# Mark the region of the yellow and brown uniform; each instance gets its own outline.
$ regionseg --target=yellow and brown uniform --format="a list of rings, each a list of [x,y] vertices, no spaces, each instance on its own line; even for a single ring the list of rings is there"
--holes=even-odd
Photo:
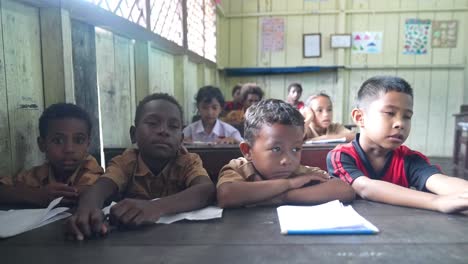
[[[12,186],[17,185],[24,185],[37,188],[45,186],[51,183],[56,183],[58,182],[77,187],[84,186],[90,186],[103,174],[103,170],[94,157],[88,155],[81,164],[69,178],[64,182],[57,180],[53,172],[51,165],[47,162],[39,166],[36,166],[29,170],[23,171],[13,178],[9,177],[0,177],[0,184],[8,185]]]
[[[261,181],[262,179],[255,169],[252,163],[246,159],[242,157],[241,158],[233,159],[226,165],[220,171],[217,184],[217,188],[222,184],[228,182],[246,182]],[[313,173],[320,173],[327,174],[327,172],[322,170],[317,167],[312,167],[300,165],[291,175],[291,178],[302,175]]]
[[[103,176],[113,181],[118,187],[119,193],[125,198],[152,199],[172,195],[182,191],[189,187],[191,183],[195,178],[200,176],[210,179],[207,172],[203,167],[201,159],[198,155],[193,153],[179,154],[167,164],[158,175],[154,175],[149,169],[142,159],[141,155],[137,149],[126,149],[123,154],[112,159]]]

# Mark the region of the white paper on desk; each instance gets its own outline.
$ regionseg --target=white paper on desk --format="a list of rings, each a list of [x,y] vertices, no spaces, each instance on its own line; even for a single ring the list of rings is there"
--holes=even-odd
[[[304,231],[304,233],[323,230],[330,230],[331,234],[335,229],[338,234],[340,229],[352,230],[354,228],[357,230],[367,229],[376,232],[380,231],[377,228],[364,218],[357,213],[351,206],[345,206],[337,200],[315,206],[281,206],[277,208],[278,215],[281,231],[281,233],[286,234],[291,231]]]
[[[192,211],[179,213],[171,215],[161,216],[159,220],[155,223],[162,224],[170,224],[174,222],[186,219],[189,220],[206,220],[218,218],[221,218],[222,216],[223,209],[215,206],[209,206],[204,208]],[[110,211],[110,208],[116,204],[114,201],[110,205],[102,209],[104,214],[108,215]],[[156,200],[158,199],[153,199]]]
[[[12,236],[37,228],[53,222],[67,217],[72,214],[66,212],[69,208],[65,207],[61,207],[53,208],[61,202],[62,196],[52,201],[47,208],[43,209],[24,209],[16,210],[0,211],[0,238],[4,238]]]
[[[346,138],[344,137],[341,138],[331,139],[313,140],[309,140],[304,142],[306,144],[318,144],[335,143],[344,143],[346,142]]]

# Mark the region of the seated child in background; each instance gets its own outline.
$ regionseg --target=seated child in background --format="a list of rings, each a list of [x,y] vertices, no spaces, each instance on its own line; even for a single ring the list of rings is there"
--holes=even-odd
[[[307,105],[302,112],[305,118],[305,131],[304,140],[316,140],[331,139],[346,138],[346,142],[353,140],[355,136],[355,133],[349,130],[339,123],[332,123],[333,115],[333,106],[330,97],[324,93],[318,93],[318,94],[310,96],[307,101]]]
[[[160,216],[198,209],[206,206],[212,202],[215,196],[215,188],[202,164],[201,160],[197,154],[179,152],[183,140],[182,127],[182,108],[174,98],[166,94],[153,94],[145,97],[137,106],[135,117],[135,126],[130,127],[130,135],[133,143],[137,143],[139,149],[129,148],[123,154],[112,159],[104,175],[80,198],[78,207],[75,214],[68,221],[68,228],[67,232],[79,240],[96,235],[102,235],[108,233],[108,227],[104,222],[104,216],[101,209],[106,201],[117,196],[124,199],[110,209],[110,223],[124,227],[133,227],[157,222]],[[152,201],[155,197],[160,199]]]
[[[219,143],[236,144],[243,140],[238,130],[232,126],[218,119],[219,115],[221,112],[225,103],[224,98],[219,88],[212,86],[205,86],[200,88],[195,98],[198,110],[202,119],[189,125],[183,130],[184,136],[184,142],[189,143],[201,141],[201,142],[214,143]]]
[[[297,83],[291,83],[288,87],[288,93],[287,100],[286,100],[289,104],[293,105],[296,109],[301,110],[305,107],[304,102],[300,101],[299,100],[302,94],[303,90],[301,84]]]
[[[318,168],[309,167],[300,165],[304,126],[304,119],[300,112],[288,103],[273,99],[258,102],[247,110],[245,125],[245,141],[240,144],[240,149],[244,157],[232,160],[220,170],[217,186],[217,199],[220,207],[235,207],[260,204],[318,204],[338,199],[344,202],[352,201],[355,195],[353,189],[338,179],[333,179],[324,171]]]
[[[264,94],[261,88],[257,84],[253,83],[245,83],[241,89],[241,94],[243,107],[242,109],[229,112],[222,120],[232,125],[240,125],[244,122],[244,118],[245,112],[250,106],[258,102],[263,98]]]
[[[233,100],[231,101],[227,101],[224,106],[224,112],[226,113],[234,110],[238,110],[242,109],[242,102],[241,91],[242,85],[241,83],[237,83],[232,89],[232,96]]]
[[[49,106],[42,114],[39,120],[39,127],[40,135],[37,140],[39,148],[45,154],[47,161],[43,164],[22,172],[12,179],[11,177],[4,177],[0,179],[0,202],[11,204],[26,204],[45,207],[54,199],[63,196],[62,205],[74,205],[78,200],[78,196],[88,187],[94,183],[104,171],[97,162],[87,151],[90,143],[91,121],[87,112],[74,104],[60,103]]]
[[[449,213],[466,210],[468,209],[468,182],[462,179],[443,175],[437,167],[431,165],[425,156],[402,145],[409,135],[413,113],[413,91],[409,84],[404,80],[398,77],[386,76],[377,76],[365,81],[358,92],[357,103],[357,108],[352,110],[352,117],[361,132],[352,143],[338,146],[328,154],[327,164],[330,174],[337,176],[351,185],[359,196],[365,199],[396,205],[426,209]]]

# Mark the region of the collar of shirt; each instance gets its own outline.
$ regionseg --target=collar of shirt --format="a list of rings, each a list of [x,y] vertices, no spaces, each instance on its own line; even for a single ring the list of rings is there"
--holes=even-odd
[[[92,156],[88,154],[78,167],[73,173],[67,180],[64,184],[72,185],[74,184],[77,176],[81,169],[88,169],[92,170],[94,169],[93,162],[89,162],[94,158]],[[37,173],[39,174],[38,176],[42,178],[41,181],[44,182],[47,178],[49,183],[54,183],[58,182],[56,178],[52,167],[48,161],[46,164],[47,170],[47,174],[41,173],[42,172]],[[38,171],[42,171],[41,169]]]
[[[178,167],[182,167],[187,164],[183,164],[184,160],[180,158],[181,154],[177,154],[177,156],[169,161],[164,167],[158,175],[154,175],[143,160],[140,153],[138,153],[137,160],[137,166],[134,170],[134,176],[139,177],[144,177],[146,176],[150,177],[152,176],[171,177],[170,171],[168,171],[172,168]]]
[[[194,129],[197,134],[205,135],[209,136],[213,136],[213,135],[217,138],[222,133],[222,129],[221,122],[217,119],[215,124],[210,135],[206,133],[202,123],[202,120],[197,121],[194,126],[195,126],[195,129]]]

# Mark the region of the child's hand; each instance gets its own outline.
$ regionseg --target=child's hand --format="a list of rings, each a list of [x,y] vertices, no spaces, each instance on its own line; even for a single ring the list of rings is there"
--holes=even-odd
[[[67,228],[66,232],[67,236],[70,236],[77,240],[84,240],[85,238],[89,238],[94,235],[104,235],[108,233],[108,227],[104,221],[104,216],[103,212],[99,208],[95,208],[79,207],[74,215],[68,219],[66,224]]]
[[[110,208],[110,222],[112,225],[132,227],[136,227],[147,224],[152,224],[159,220],[160,216],[160,210],[157,209],[152,201],[134,199],[125,199]]]
[[[304,107],[302,111],[301,109],[301,113],[303,114],[304,118],[304,122],[306,126],[313,122],[315,118],[315,114],[313,110],[309,107]]]
[[[234,138],[228,137],[219,137],[216,141],[217,144],[236,144],[237,142]]]
[[[453,194],[445,195],[438,195],[434,200],[435,205],[436,209],[437,210],[444,213],[454,213],[462,211],[468,210],[468,191],[464,191],[466,192]]]
[[[179,147],[179,154],[180,154],[184,155],[189,153],[186,147],[182,145]]]
[[[293,178],[289,178],[290,188],[293,189],[301,188],[302,187],[313,181],[323,182],[328,181],[328,174],[324,174],[319,172],[315,173],[297,176]]]
[[[60,204],[63,205],[72,205],[76,204],[79,193],[77,189],[75,188],[62,183],[50,183],[43,188],[43,200],[46,205],[47,205],[53,200],[59,197],[64,197],[61,202]]]

